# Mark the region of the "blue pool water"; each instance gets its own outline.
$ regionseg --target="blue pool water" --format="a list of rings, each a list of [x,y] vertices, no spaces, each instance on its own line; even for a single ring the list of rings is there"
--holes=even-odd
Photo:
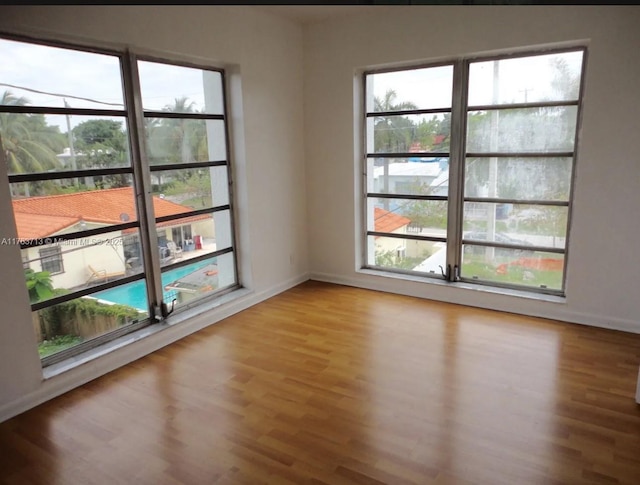
[[[125,285],[93,294],[92,296],[99,299],[130,306],[142,311],[146,312],[148,307],[147,298],[146,281],[140,280]],[[212,263],[212,260],[206,260],[162,273],[161,279],[163,288],[166,285]],[[171,294],[165,291],[164,294],[164,300],[169,302],[173,299]]]

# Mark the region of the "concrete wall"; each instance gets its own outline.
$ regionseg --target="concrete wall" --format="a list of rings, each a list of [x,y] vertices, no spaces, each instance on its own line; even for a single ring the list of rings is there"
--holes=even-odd
[[[637,135],[640,79],[640,7],[502,6],[410,6],[386,7],[311,25],[305,29],[305,115],[308,219],[315,222],[309,227],[311,273],[313,278],[434,299],[640,332],[640,304],[638,282],[640,226],[636,212],[640,204],[640,139]],[[576,43],[589,45],[584,106],[575,189],[575,201],[569,247],[566,302],[556,303],[481,291],[366,274],[356,271],[361,264],[360,233],[361,202],[360,133],[353,128],[360,122],[360,72],[365,68],[453,59],[473,53],[502,52],[534,46]]]
[[[230,84],[232,153],[234,158],[235,202],[238,217],[239,259],[242,284],[251,290],[246,297],[165,330],[60,375],[44,380],[37,353],[36,337],[33,331],[19,250],[17,246],[0,246],[0,265],[3,275],[3,290],[0,294],[0,304],[3,308],[0,327],[0,420],[19,412],[171,342],[183,336],[281,291],[307,278],[307,228],[306,221],[303,113],[303,45],[302,28],[294,22],[248,8],[180,6],[155,7],[133,6],[1,6],[0,11],[0,32],[21,34],[49,39],[79,41],[104,47],[130,47],[145,53],[216,65],[227,69]],[[4,237],[15,237],[14,222],[6,183],[0,190],[0,226]]]

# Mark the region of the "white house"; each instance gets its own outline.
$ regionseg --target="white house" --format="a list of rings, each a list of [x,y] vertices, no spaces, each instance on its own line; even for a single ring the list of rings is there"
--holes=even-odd
[[[13,200],[18,237],[25,240],[53,239],[51,244],[30,247],[23,250],[23,265],[37,271],[50,271],[54,288],[75,288],[125,275],[130,270],[135,270],[136,260],[140,250],[136,229],[119,230],[88,238],[56,242],[54,237],[67,233],[103,227],[136,220],[133,189],[129,187],[97,190],[50,196],[34,197]],[[158,242],[161,259],[168,260],[173,256],[167,247],[167,241],[173,241],[182,249],[195,249],[186,246],[185,242],[199,236],[210,240],[215,237],[213,218],[207,215],[200,215],[158,224]],[[154,213],[159,217],[189,212],[191,208],[154,196]]]

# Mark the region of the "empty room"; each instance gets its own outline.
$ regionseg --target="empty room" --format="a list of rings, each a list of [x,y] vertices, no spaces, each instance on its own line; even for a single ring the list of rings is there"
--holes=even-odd
[[[640,250],[640,180],[638,118],[640,111],[640,8],[633,6],[357,6],[16,6],[0,6],[0,261],[3,276],[0,324],[0,484],[70,484],[517,484],[640,483]]]

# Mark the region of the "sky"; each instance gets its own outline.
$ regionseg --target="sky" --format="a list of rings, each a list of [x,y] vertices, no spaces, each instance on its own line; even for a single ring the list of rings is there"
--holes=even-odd
[[[118,57],[0,39],[0,93],[7,89],[16,95],[27,97],[33,106],[64,107],[65,100],[73,108],[124,109],[122,81]],[[563,58],[573,74],[580,75],[582,52],[568,53],[543,55],[521,59],[507,59],[499,61],[498,90],[498,103],[548,100],[554,97],[550,86],[555,74],[549,59]],[[393,89],[397,92],[396,103],[411,102],[421,109],[451,108],[453,66],[440,66],[369,75],[375,97],[382,98],[387,90]],[[143,61],[138,62],[144,109],[161,110],[177,98],[186,96],[199,111],[205,105],[202,70]],[[469,105],[493,104],[494,61],[471,63]],[[65,116],[47,116],[48,123],[59,125],[62,132],[67,132]],[[89,118],[72,115],[69,120],[72,127]],[[7,84],[55,94],[42,94],[7,86]],[[216,84],[221,82],[220,74],[214,73]],[[95,102],[71,97],[89,98]]]
[[[118,57],[0,39],[0,93],[9,90],[15,95],[27,98],[30,105],[63,108],[66,99],[68,106],[75,108],[108,109],[124,110],[124,99],[120,66]],[[162,110],[166,105],[172,105],[175,99],[186,96],[191,101],[195,102],[194,109],[199,110],[205,106],[202,70],[143,61],[138,61],[144,109]],[[49,124],[57,124],[63,133],[67,131],[65,116],[46,116]],[[69,117],[72,127],[90,118],[73,115]],[[219,73],[211,73],[217,83],[222,82]],[[51,94],[45,94],[14,87],[19,86]]]
[[[499,60],[497,83],[498,87],[497,102],[501,104],[550,100],[558,101],[563,100],[551,89],[551,81],[559,74],[552,66],[552,59],[564,59],[572,76],[580,76],[582,52],[567,53],[543,55],[532,57]],[[453,66],[440,66],[436,67],[372,74],[373,95],[382,99],[387,90],[394,89],[397,94],[396,103],[411,102],[419,109],[450,108],[453,80]],[[494,104],[494,61],[471,62],[469,77],[469,106],[478,105]],[[574,100],[578,97],[578,92],[572,92],[570,97]]]

